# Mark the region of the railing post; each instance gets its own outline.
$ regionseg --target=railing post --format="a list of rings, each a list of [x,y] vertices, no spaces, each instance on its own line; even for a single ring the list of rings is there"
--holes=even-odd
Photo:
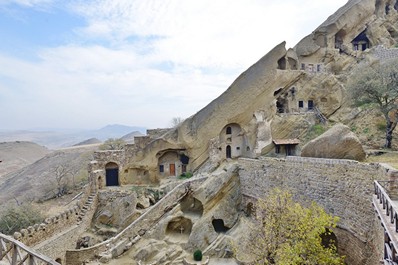
[[[398,223],[397,219],[398,219],[397,213],[396,212],[394,216],[395,222],[395,232],[397,232],[398,234]]]
[[[18,253],[17,247],[19,247],[14,243],[12,243],[12,260],[11,264],[14,265],[18,264],[17,263]]]

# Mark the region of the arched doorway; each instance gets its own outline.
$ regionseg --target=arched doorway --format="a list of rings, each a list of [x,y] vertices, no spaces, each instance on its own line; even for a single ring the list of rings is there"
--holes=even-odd
[[[119,186],[119,168],[117,164],[112,162],[109,162],[111,163],[106,164],[105,168],[106,174],[106,186]]]
[[[227,146],[226,147],[226,158],[231,158],[232,156],[231,146],[229,145]]]

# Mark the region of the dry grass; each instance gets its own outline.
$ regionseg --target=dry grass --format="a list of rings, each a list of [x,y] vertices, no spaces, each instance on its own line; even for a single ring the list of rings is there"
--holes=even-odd
[[[393,167],[397,169],[398,169],[398,152],[390,151],[385,151],[387,152],[381,155],[372,155],[367,158],[365,162],[372,163],[383,163],[388,164]]]

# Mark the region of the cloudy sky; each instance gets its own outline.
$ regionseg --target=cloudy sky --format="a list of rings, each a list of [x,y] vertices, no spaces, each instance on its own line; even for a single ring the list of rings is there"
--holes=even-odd
[[[227,89],[237,76],[282,41],[287,41],[287,48],[292,47],[302,38],[311,32],[348,0],[118,0],[0,0],[0,130],[43,128],[99,128],[108,124],[120,124],[152,128],[169,126],[173,117],[185,118],[194,114]]]

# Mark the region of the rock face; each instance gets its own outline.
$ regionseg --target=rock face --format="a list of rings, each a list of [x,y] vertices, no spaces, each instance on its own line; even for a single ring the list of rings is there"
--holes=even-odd
[[[350,131],[349,127],[342,124],[337,124],[323,134],[308,143],[303,147],[302,151],[301,156],[306,157],[330,158],[339,159],[350,159],[355,160],[362,161],[366,158],[366,154],[359,140],[355,134]]]

